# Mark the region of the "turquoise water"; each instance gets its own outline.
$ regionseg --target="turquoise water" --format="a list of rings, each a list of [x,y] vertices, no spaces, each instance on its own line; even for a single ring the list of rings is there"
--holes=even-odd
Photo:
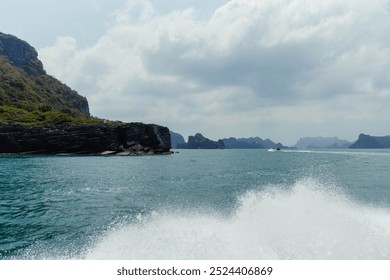
[[[390,259],[390,150],[336,150],[268,152],[264,150],[180,150],[180,153],[164,156],[121,157],[87,156],[0,156],[0,259]]]

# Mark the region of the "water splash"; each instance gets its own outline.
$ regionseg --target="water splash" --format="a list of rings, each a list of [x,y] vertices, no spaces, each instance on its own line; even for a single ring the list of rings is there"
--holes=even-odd
[[[342,194],[336,187],[327,185],[312,179],[305,179],[297,182],[289,188],[272,186],[263,190],[253,190],[240,197],[235,212],[227,217],[221,215],[187,211],[164,211],[139,219],[139,223],[127,225],[106,233],[84,256],[88,259],[390,259],[390,210],[366,206],[355,203]]]

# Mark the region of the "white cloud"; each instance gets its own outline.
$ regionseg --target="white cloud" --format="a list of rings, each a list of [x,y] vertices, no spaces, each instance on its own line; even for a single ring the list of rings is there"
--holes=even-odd
[[[322,1],[300,0],[232,0],[215,10],[211,17],[205,19],[196,8],[176,10],[166,14],[160,14],[150,2],[145,0],[130,0],[113,15],[113,23],[95,44],[89,47],[79,48],[75,40],[70,37],[59,37],[54,45],[40,50],[40,56],[47,70],[88,97],[92,114],[107,118],[160,123],[188,135],[199,131],[210,137],[245,136],[281,137],[276,141],[286,141],[291,144],[299,137],[312,134],[332,134],[353,140],[361,132],[369,132],[375,122],[375,133],[386,134],[383,128],[390,116],[390,112],[385,105],[390,99],[390,67],[386,60],[390,54],[388,34],[390,19],[387,0],[364,1],[348,0],[344,1],[328,0]]]

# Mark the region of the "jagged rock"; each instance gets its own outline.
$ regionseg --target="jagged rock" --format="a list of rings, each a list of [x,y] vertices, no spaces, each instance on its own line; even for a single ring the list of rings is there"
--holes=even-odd
[[[97,154],[130,153],[144,154],[149,153],[158,154],[169,153],[171,146],[170,136],[168,128],[153,124],[133,123],[126,123],[128,124],[114,126],[104,125],[81,125],[52,127],[29,127],[17,125],[0,125],[0,153],[20,153],[43,154],[73,153],[84,154]],[[134,143],[130,147],[127,143]]]

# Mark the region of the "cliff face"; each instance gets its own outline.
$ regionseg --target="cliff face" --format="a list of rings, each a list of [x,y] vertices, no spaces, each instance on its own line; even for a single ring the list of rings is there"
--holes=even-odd
[[[36,50],[31,46],[27,43],[21,40],[14,36],[5,34],[0,32],[0,55],[8,57],[10,61],[14,66],[23,68],[28,74],[36,76],[45,75],[46,73],[41,62],[38,58],[38,54]]]
[[[65,115],[75,119],[90,117],[89,108],[87,99],[56,79],[46,74],[41,62],[38,58],[38,54],[36,50],[26,42],[11,35],[7,35],[0,32],[0,113],[4,113],[0,116],[0,122],[5,123],[16,123],[30,125],[44,125],[51,124],[51,120],[60,118],[66,119]]]
[[[171,145],[169,129],[158,125],[138,123],[129,123],[122,125],[115,126],[103,125],[87,125],[63,126],[51,128],[37,127],[29,127],[17,125],[0,125],[0,153],[19,153],[42,154],[74,153],[83,154],[96,154],[100,153],[109,154],[120,154],[124,155],[135,154],[160,154],[169,152]]]
[[[362,134],[360,134],[358,139],[355,143],[350,146],[350,148],[366,149],[375,148],[390,148],[390,136],[373,136]]]

